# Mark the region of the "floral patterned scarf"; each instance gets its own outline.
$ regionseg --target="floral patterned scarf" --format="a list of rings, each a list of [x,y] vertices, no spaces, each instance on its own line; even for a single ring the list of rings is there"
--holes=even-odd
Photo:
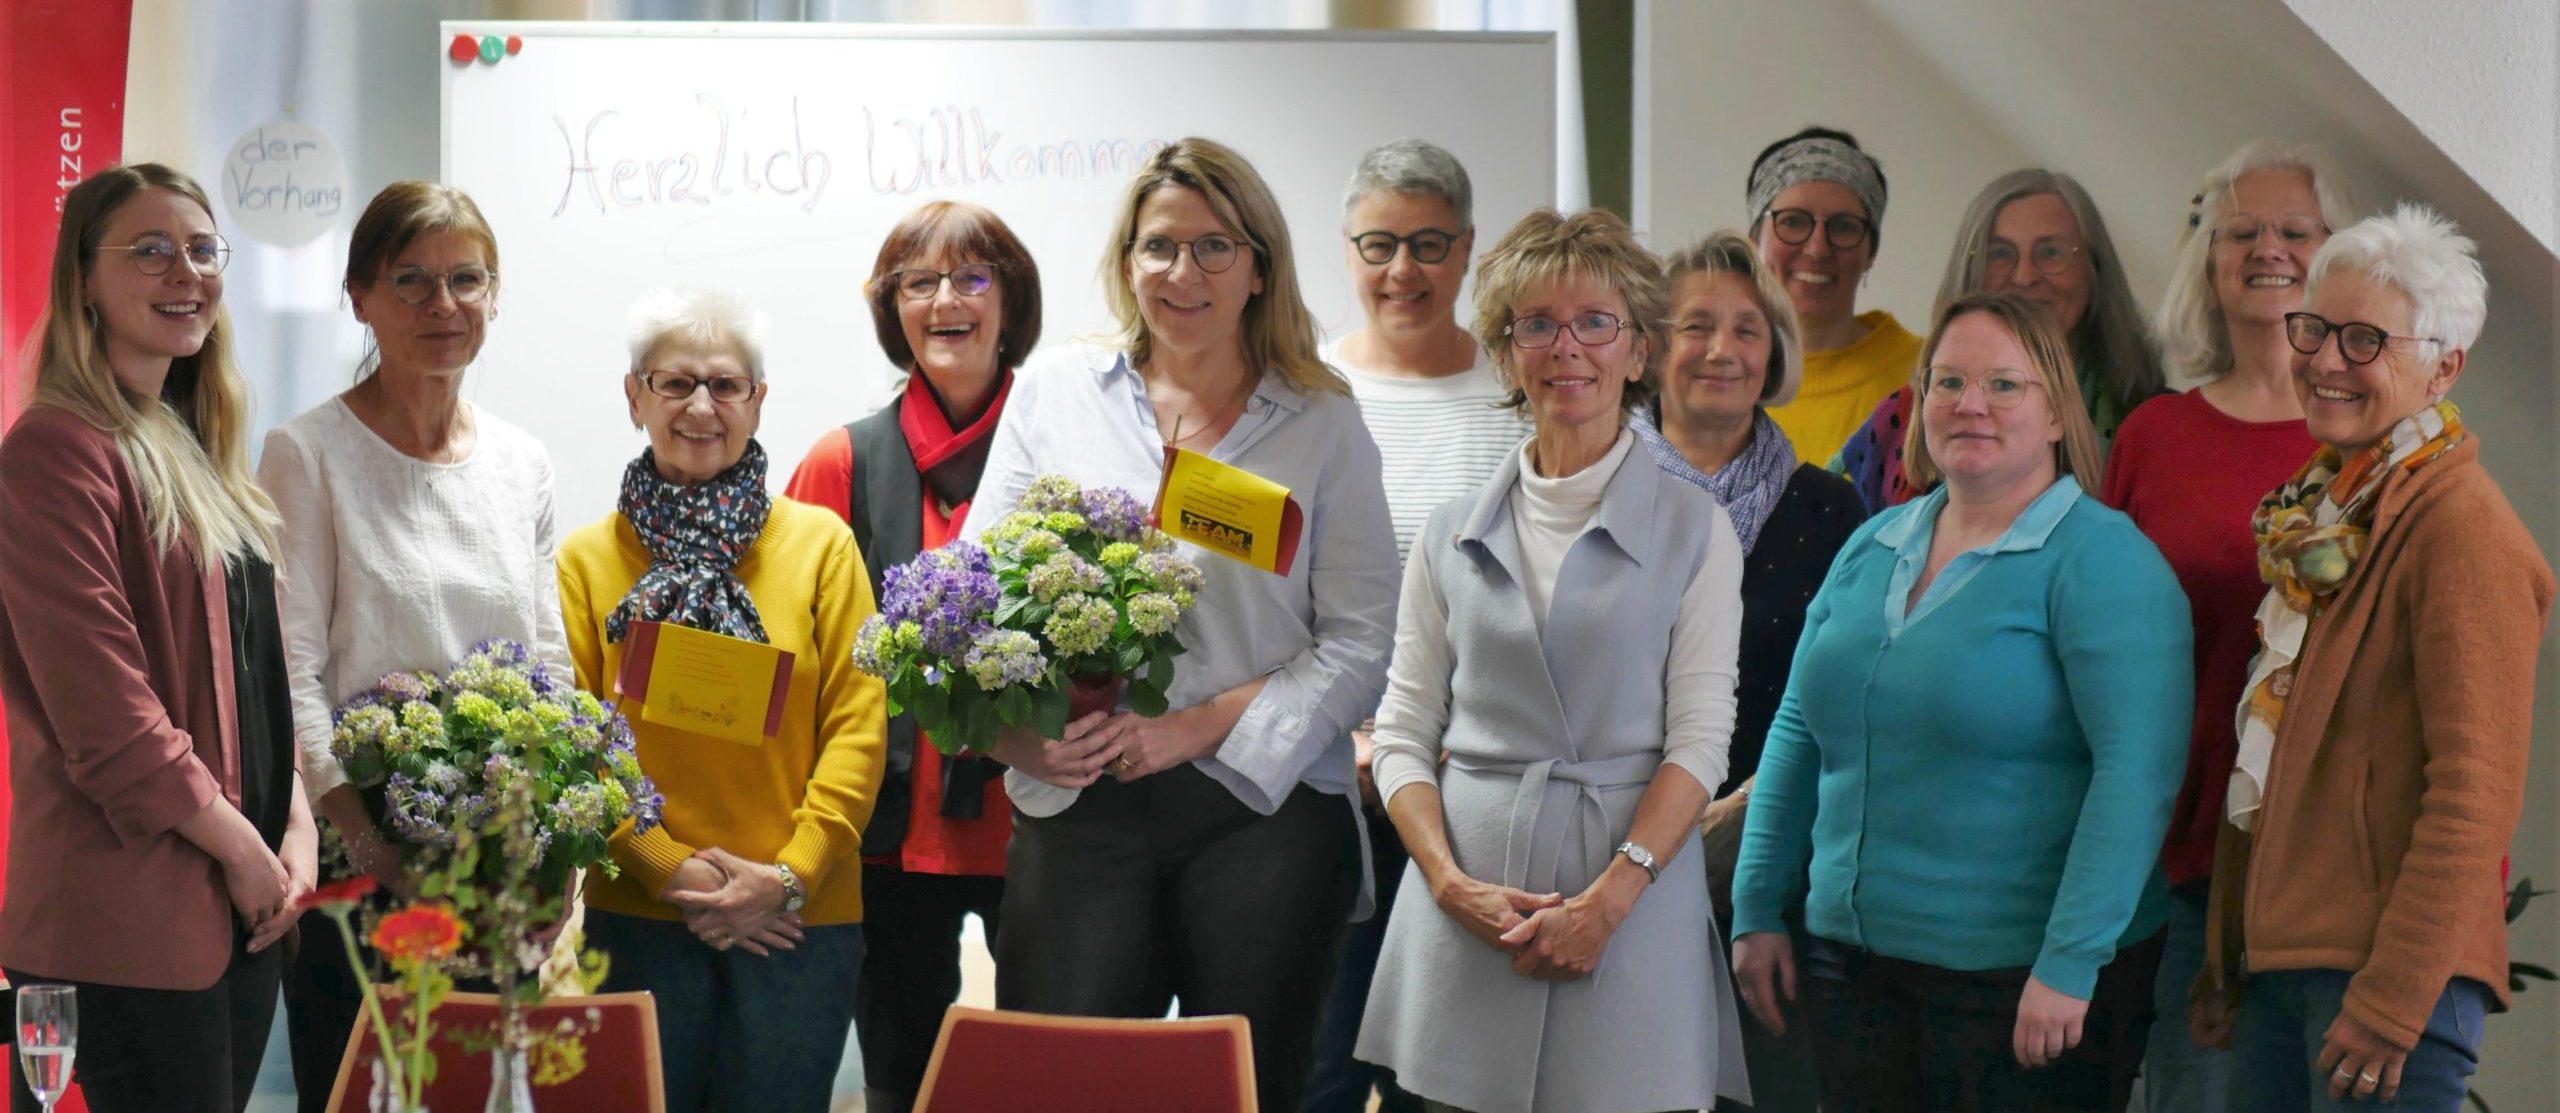
[[[2255,615],[2262,647],[2251,665],[2250,681],[2237,713],[2238,753],[2229,788],[2227,814],[2234,825],[2251,830],[2262,795],[2277,729],[2291,693],[2297,660],[2311,624],[2353,572],[2366,549],[2378,493],[2391,473],[2417,471],[2468,439],[2456,406],[2441,400],[2394,425],[2382,439],[2349,457],[2325,445],[2294,477],[2265,497],[2252,517],[2261,575],[2271,589]]]
[[[772,502],[766,487],[767,455],[752,438],[739,461],[706,483],[683,485],[667,482],[656,470],[653,450],[645,449],[626,469],[617,507],[650,555],[651,565],[606,620],[607,641],[621,642],[633,621],[663,621],[758,642],[768,639],[753,599],[735,572],[736,564],[762,533]]]

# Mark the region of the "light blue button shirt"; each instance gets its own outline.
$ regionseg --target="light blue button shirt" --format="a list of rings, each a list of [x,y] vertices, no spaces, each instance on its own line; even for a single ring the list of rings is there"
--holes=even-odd
[[[1275,375],[1265,375],[1233,428],[1206,454],[1288,487],[1304,513],[1304,533],[1289,573],[1276,575],[1183,542],[1181,554],[1201,567],[1207,584],[1177,630],[1184,647],[1167,700],[1174,709],[1192,706],[1259,677],[1269,679],[1213,756],[1194,763],[1257,812],[1271,815],[1300,782],[1340,796],[1352,792],[1354,766],[1350,731],[1372,713],[1383,691],[1398,592],[1399,562],[1375,445],[1349,394],[1303,394]],[[973,540],[1016,508],[1027,485],[1043,474],[1063,474],[1084,486],[1114,485],[1151,504],[1162,477],[1164,443],[1142,379],[1118,351],[1086,349],[1023,373],[1012,390],[961,537]],[[1072,804],[1079,793],[1015,773],[1006,780],[1012,803],[1034,817],[1054,816]]]
[[[2065,474],[2032,501],[2000,536],[1988,544],[1956,555],[1930,584],[1915,607],[1909,603],[1911,590],[1926,566],[1933,541],[1935,524],[1949,497],[1944,483],[1915,503],[1908,512],[1877,529],[1872,539],[1898,554],[1888,583],[1884,614],[1888,636],[1898,638],[1908,626],[1929,614],[1984,568],[1995,554],[2039,550],[2083,493],[2074,477]]]

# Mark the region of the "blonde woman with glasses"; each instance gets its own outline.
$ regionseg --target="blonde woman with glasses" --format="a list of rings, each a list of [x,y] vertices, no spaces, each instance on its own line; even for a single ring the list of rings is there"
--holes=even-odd
[[[463,381],[498,313],[500,276],[496,238],[470,197],[446,185],[404,180],[373,198],[353,229],[343,289],[372,343],[356,385],[269,433],[258,474],[283,516],[283,602],[295,726],[312,804],[346,848],[330,872],[364,872],[401,887],[403,856],[329,750],[333,709],[392,672],[447,669],[485,638],[512,639],[566,674],[569,664],[554,573],[553,474],[547,452],[531,435],[462,399]],[[342,948],[301,947],[286,988],[297,1085],[305,1113],[323,1109],[362,999]],[[316,911],[305,920],[306,938],[331,939],[335,927]]]
[[[1365,893],[1351,733],[1377,705],[1391,639],[1397,559],[1377,450],[1340,376],[1322,363],[1295,273],[1290,232],[1266,183],[1237,151],[1189,137],[1151,155],[1121,198],[1100,274],[1119,331],[1116,344],[1017,381],[962,533],[972,541],[1016,509],[1034,478],[1048,473],[1146,495],[1158,486],[1167,446],[1189,448],[1287,487],[1306,512],[1295,560],[1278,575],[1184,543],[1205,579],[1178,631],[1186,650],[1162,717],[1097,712],[1069,724],[1060,740],[1014,731],[996,743],[1016,812],[995,954],[999,1006],[1072,1015],[1162,1017],[1174,996],[1187,1014],[1241,1013],[1250,1020],[1261,1108],[1296,1110],[1339,940]]]
[[[296,900],[314,885],[317,836],[297,776],[273,575],[276,515],[247,470],[247,385],[231,360],[222,273],[229,254],[198,184],[158,163],[108,168],[67,193],[51,272],[49,317],[37,340],[34,402],[0,443],[0,689],[8,708],[10,785],[9,900],[0,910],[0,962],[14,986],[71,985],[86,1021],[77,1076],[90,1108],[106,1113],[237,1113],[247,1105],[267,1038]],[[12,1070],[15,1109],[37,1109],[23,1075]]]

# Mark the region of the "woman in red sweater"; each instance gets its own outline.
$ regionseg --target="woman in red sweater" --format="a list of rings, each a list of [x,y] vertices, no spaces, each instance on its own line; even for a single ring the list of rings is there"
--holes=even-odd
[[[2192,391],[2161,396],[2137,408],[2119,428],[2101,490],[2102,501],[2127,513],[2167,558],[2187,594],[2195,624],[2196,702],[2188,765],[2162,855],[2175,898],[2154,996],[2159,1017],[2179,1018],[2205,951],[2204,910],[2216,839],[2236,745],[2234,715],[2256,643],[2252,615],[2265,593],[2249,518],[2267,492],[2284,482],[2315,450],[2294,385],[2283,315],[2302,308],[2305,269],[2332,229],[2353,221],[2350,202],[2317,153],[2262,139],[2241,148],[2208,175],[2192,211],[2154,327],[2166,357],[2181,376],[2204,381]],[[2230,1056],[2195,1044],[2175,1021],[2154,1024],[2146,1057],[2145,1086],[2152,1110],[2213,1113],[2226,1109]]]
[[[905,217],[886,237],[865,290],[883,352],[908,375],[900,395],[880,411],[823,436],[801,463],[786,490],[789,497],[843,514],[854,531],[877,597],[885,571],[952,539],[972,500],[1015,372],[1040,336],[1039,272],[1027,249],[996,214],[972,204],[935,200]],[[997,927],[1011,817],[998,766],[982,757],[944,757],[921,735],[910,715],[890,720],[888,765],[872,820],[862,835],[866,958],[856,1001],[870,1110],[905,1113],[916,1097],[947,1007],[960,993],[960,922],[974,912],[991,939]]]

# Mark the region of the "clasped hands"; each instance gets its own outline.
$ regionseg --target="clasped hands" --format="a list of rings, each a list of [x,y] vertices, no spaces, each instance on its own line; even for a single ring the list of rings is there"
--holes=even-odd
[[[1151,718],[1128,712],[1093,712],[1068,724],[1061,739],[1048,740],[1029,730],[1010,728],[1000,733],[992,754],[997,760],[1040,781],[1063,788],[1082,789],[1108,775],[1126,784],[1210,755],[1223,739],[1223,733],[1212,736],[1197,725],[1198,708],[1187,708]]]
[[[685,924],[695,935],[716,950],[726,951],[734,946],[760,957],[794,949],[804,938],[801,915],[782,910],[788,896],[778,874],[771,865],[750,861],[718,847],[700,850],[676,869],[658,897],[682,909]]]
[[[1645,879],[1638,872],[1631,882],[1616,862],[1581,893],[1569,898],[1557,893],[1535,894],[1515,888],[1479,881],[1456,871],[1432,887],[1433,899],[1440,909],[1467,931],[1493,948],[1513,956],[1513,970],[1523,976],[1545,981],[1570,981],[1587,977],[1595,970],[1615,930],[1626,918]]]

